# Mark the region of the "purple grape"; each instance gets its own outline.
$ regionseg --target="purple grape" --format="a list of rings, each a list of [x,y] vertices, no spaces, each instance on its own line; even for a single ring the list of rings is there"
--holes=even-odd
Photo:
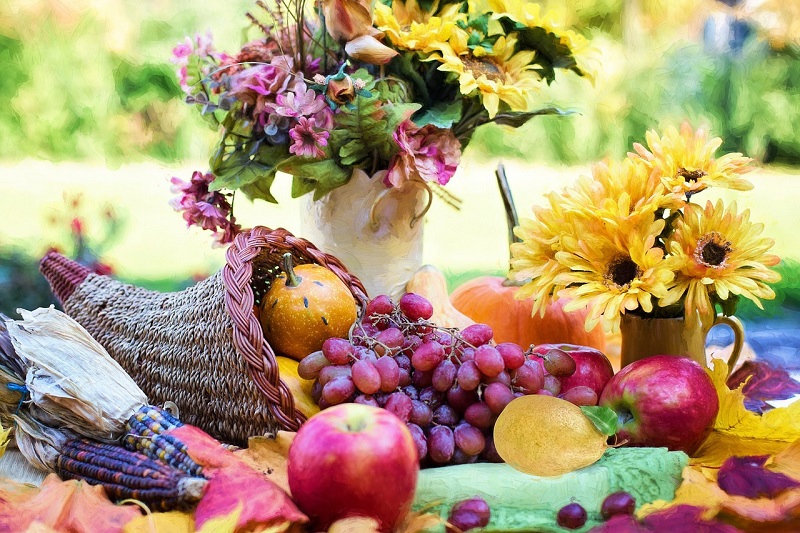
[[[408,423],[412,407],[412,400],[407,396],[401,392],[396,392],[389,395],[386,401],[384,408],[397,416],[402,422]]]
[[[323,386],[322,395],[322,399],[332,405],[336,405],[344,402],[350,398],[355,391],[355,386],[351,377],[347,376],[340,376],[333,379]]]
[[[626,515],[631,515],[634,513],[636,504],[635,498],[630,494],[623,491],[619,491],[608,495],[604,500],[601,506],[601,514],[604,520],[607,520],[613,516],[621,514]]]
[[[422,338],[416,334],[406,335],[404,342],[402,346],[402,354],[409,354],[414,352],[423,342]],[[401,368],[404,366],[400,364]],[[409,367],[410,369],[410,362]]]
[[[510,387],[512,383],[510,375],[507,370],[502,370],[497,376],[487,379],[486,382],[487,384],[492,383],[500,383]]]
[[[379,356],[383,356],[387,354],[387,348],[392,354],[398,351],[403,346],[405,339],[401,330],[395,327],[390,327],[379,333],[375,338],[377,343],[374,349]]]
[[[405,387],[411,385],[412,381],[411,373],[407,370],[400,368],[398,376],[398,386]]]
[[[412,367],[410,357],[402,353],[397,355],[393,356],[396,363],[401,370],[411,371]]]
[[[576,364],[574,359],[565,351],[557,348],[554,348],[545,353],[542,357],[544,368],[551,375],[559,377],[567,377],[573,375],[576,369]]]
[[[323,368],[331,364],[331,363],[325,356],[321,350],[312,353],[302,359],[298,365],[297,372],[300,377],[307,380],[316,379]]]
[[[365,394],[370,395],[380,391],[381,378],[375,365],[371,362],[367,360],[361,360],[355,362],[352,366],[352,378],[354,383],[358,390]]]
[[[544,372],[542,367],[537,361],[527,360],[523,365],[511,373],[512,377],[512,384],[526,394],[532,394],[544,387]]]
[[[491,463],[502,463],[504,462],[498,453],[494,443],[493,436],[489,434],[485,436],[485,447],[483,451],[480,455],[483,459]]]
[[[457,385],[447,392],[447,401],[452,408],[457,412],[463,414],[469,406],[473,404],[479,400],[478,394],[476,390],[466,391]]]
[[[323,386],[318,380],[315,380],[312,386],[311,393],[313,401],[318,404],[321,398]]]
[[[374,363],[377,361],[378,357],[374,350],[365,347],[361,347],[356,350],[355,355],[355,360],[365,360],[370,361]]]
[[[477,388],[481,381],[482,375],[474,361],[470,360],[463,363],[457,370],[457,382],[460,387],[465,390],[473,390]]]
[[[349,363],[354,353],[354,348],[348,340],[341,338],[333,337],[325,340],[322,345],[322,351],[326,358],[333,364],[340,365]]]
[[[380,329],[371,322],[365,317],[355,330],[355,334],[359,345],[365,346],[367,342],[371,343],[371,339],[380,332]]]
[[[391,314],[394,309],[394,303],[388,295],[383,294],[375,297],[367,303],[365,310],[364,316],[367,317],[377,314]]]
[[[431,387],[426,387],[420,391],[418,400],[426,404],[433,410],[434,410],[440,406],[445,402],[446,396],[445,394],[435,390]]]
[[[433,419],[433,412],[428,405],[418,400],[412,400],[412,406],[409,417],[409,421],[422,427],[430,425]]]
[[[408,423],[407,426],[411,434],[419,456],[419,461],[422,462],[427,456],[427,439],[423,431],[420,426],[414,423]]]
[[[429,432],[428,443],[428,452],[430,457],[435,463],[442,464],[449,463],[453,456],[455,449],[455,444],[453,432],[448,426],[432,426]]]
[[[556,377],[548,374],[544,376],[543,389],[548,391],[554,396],[559,396],[561,389],[561,381]]]
[[[379,392],[372,395],[377,402],[380,407],[385,407],[387,401],[390,395],[386,393],[380,392]]]
[[[432,385],[437,391],[444,392],[451,388],[455,379],[457,373],[457,369],[454,363],[449,360],[445,359],[434,369],[432,377]]]
[[[433,370],[444,358],[444,349],[441,344],[435,341],[425,342],[417,348],[417,350],[412,354],[411,361],[415,370],[420,371],[426,371]]]
[[[489,345],[482,345],[475,350],[475,355],[474,362],[482,374],[490,378],[494,377],[504,370],[504,364],[503,359],[497,349]]]
[[[483,401],[474,403],[467,408],[464,414],[464,419],[473,426],[485,431],[489,430],[493,425],[496,419],[495,415],[487,404]]]
[[[417,388],[412,385],[408,385],[401,388],[402,392],[408,396],[413,400],[419,400],[419,392]]]
[[[458,423],[460,418],[457,412],[448,404],[443,404],[433,410],[433,421],[437,424],[452,427],[456,426]]]
[[[559,509],[557,516],[557,522],[559,526],[569,529],[577,529],[582,527],[586,522],[587,518],[587,514],[584,508],[577,503],[571,503]]]
[[[450,463],[457,465],[460,464],[471,464],[476,462],[478,458],[477,454],[471,456],[467,454],[460,449],[456,448]]]
[[[411,377],[411,382],[417,389],[421,390],[425,388],[430,387],[432,383],[433,370],[425,371],[418,371],[420,370],[412,372]]]
[[[555,395],[550,391],[546,389],[540,389],[540,390],[535,393],[535,394],[540,395],[542,395],[554,397],[557,395]]]
[[[461,330],[460,335],[463,340],[474,347],[478,347],[491,341],[493,334],[491,327],[485,324],[473,324]]]
[[[457,426],[454,430],[454,437],[456,446],[466,454],[476,456],[482,452],[485,447],[485,439],[482,433],[478,428],[466,423]]]
[[[476,497],[455,504],[448,515],[448,523],[453,527],[448,529],[448,533],[452,533],[455,531],[465,532],[473,529],[486,527],[490,521],[491,513],[488,505],[482,498]]]
[[[430,319],[433,314],[433,306],[427,299],[414,293],[406,293],[400,298],[399,305],[399,309],[407,318],[413,322]]]
[[[483,399],[495,415],[499,415],[508,404],[514,399],[513,392],[505,385],[501,383],[492,383],[485,388],[483,394]]]
[[[395,360],[389,356],[380,357],[375,365],[380,378],[380,390],[383,392],[390,392],[395,390],[398,388],[400,381],[400,370]]]
[[[596,406],[598,402],[597,393],[591,387],[585,386],[576,386],[560,394],[559,397],[576,405],[581,406]]]
[[[474,360],[475,349],[471,347],[466,347],[461,350],[459,354],[459,358],[462,363]]]
[[[358,396],[354,399],[354,403],[372,406],[373,407],[381,407],[377,401],[374,397],[370,395],[365,395],[363,394]]]
[[[521,367],[524,363],[526,359],[525,354],[521,347],[517,344],[509,342],[505,342],[497,345],[496,348],[501,355],[503,359],[505,367],[509,370],[515,370]]]
[[[318,380],[323,386],[333,379],[337,377],[351,376],[351,365],[330,365],[323,368],[320,372]]]

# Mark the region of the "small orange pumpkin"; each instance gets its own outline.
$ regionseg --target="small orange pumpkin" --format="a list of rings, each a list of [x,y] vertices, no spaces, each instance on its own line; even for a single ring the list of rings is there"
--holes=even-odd
[[[538,313],[532,317],[533,302],[529,300],[516,300],[515,295],[519,287],[514,282],[502,277],[486,276],[473,279],[457,287],[450,297],[451,301],[456,309],[477,322],[487,324],[493,329],[495,342],[514,342],[526,349],[530,344],[555,343],[575,344],[589,346],[604,352],[606,344],[605,334],[599,325],[587,333],[584,326],[587,311],[564,312],[563,307],[567,302],[560,299],[548,305],[543,318]],[[497,167],[496,176],[501,193],[507,218],[509,244],[515,241],[514,227],[518,225],[518,219],[503,165]]]
[[[502,277],[486,276],[473,279],[459,286],[449,297],[455,308],[477,322],[487,324],[493,329],[495,342],[514,342],[526,349],[530,344],[561,343],[589,346],[604,352],[606,346],[605,334],[599,325],[590,332],[585,331],[584,324],[586,317],[586,311],[564,312],[563,307],[568,302],[561,298],[547,306],[545,316],[531,315],[533,304],[532,300],[517,300],[514,295],[519,288]]]
[[[323,342],[330,337],[346,337],[357,316],[357,305],[354,297],[345,284],[329,269],[317,264],[306,264],[293,267],[291,253],[283,255],[284,272],[276,277],[262,302],[260,319],[265,338],[275,350],[298,361],[313,352],[321,349]]]

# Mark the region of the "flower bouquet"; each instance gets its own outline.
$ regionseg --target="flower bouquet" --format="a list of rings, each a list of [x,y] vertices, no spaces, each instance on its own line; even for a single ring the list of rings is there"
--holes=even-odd
[[[215,51],[209,37],[188,38],[173,50],[187,103],[193,104],[221,135],[206,172],[195,172],[189,183],[174,177],[175,206],[189,223],[214,232],[217,243],[228,243],[239,230],[232,209],[234,191],[240,190],[249,198],[277,202],[270,189],[279,171],[292,176],[291,197],[312,194],[315,201],[330,199],[329,205],[316,211],[337,212],[347,225],[340,233],[366,240],[352,224],[357,217],[378,237],[395,235],[407,240],[398,225],[381,224],[375,206],[379,204],[384,216],[402,219],[407,229],[422,218],[435,192],[450,202],[458,201],[440,188],[451,179],[476,128],[490,122],[516,129],[537,115],[564,113],[541,102],[540,89],[555,79],[557,69],[585,75],[579,52],[586,47],[586,39],[558,24],[551,13],[540,13],[540,5],[518,0],[468,1],[428,0],[386,1],[346,0],[289,0],[272,5],[257,1],[258,14],[246,14],[259,36],[231,55]],[[371,187],[369,193],[330,194],[350,183]],[[327,252],[341,255],[353,250],[351,243],[334,250],[306,234]],[[362,275],[358,258],[340,257],[349,268]],[[393,261],[380,253],[382,269]],[[397,257],[413,253],[401,247]]]
[[[761,308],[760,299],[772,299],[776,294],[767,284],[777,282],[781,276],[770,268],[780,263],[778,256],[768,253],[775,241],[761,236],[763,224],[751,222],[749,210],[739,212],[735,202],[728,206],[721,201],[698,204],[691,202],[697,194],[712,186],[747,191],[753,185],[740,176],[750,170],[750,159],[736,153],[714,156],[722,141],[718,138],[708,140],[706,132],[684,124],[680,131],[670,127],[662,137],[652,130],[646,134],[647,146],[634,144],[635,152],[620,162],[604,162],[594,166],[591,177],[581,177],[576,183],[547,196],[549,207],[534,207],[534,218],[524,220],[515,232],[522,242],[512,245],[512,275],[527,282],[518,292],[518,297],[534,299],[534,312],[543,312],[548,301],[558,295],[571,299],[565,310],[590,307],[585,326],[588,331],[601,320],[606,331],[618,331],[621,316],[630,313],[649,318],[684,317],[688,323],[702,323],[704,329],[711,327],[719,307],[726,317],[733,314],[739,297],[748,298]]]

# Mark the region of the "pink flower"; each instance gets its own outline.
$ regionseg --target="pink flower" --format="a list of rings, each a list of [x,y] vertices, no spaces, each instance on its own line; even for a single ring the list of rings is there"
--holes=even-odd
[[[290,118],[313,117],[318,128],[329,130],[333,127],[333,112],[328,106],[323,95],[317,93],[313,90],[308,88],[304,81],[300,80],[296,84],[293,90],[276,96],[275,103],[266,105],[268,113]]]
[[[329,136],[329,132],[323,130],[319,131],[315,130],[316,122],[314,118],[299,117],[297,124],[290,130],[289,135],[295,141],[289,148],[290,153],[303,157],[319,158],[324,157],[325,153],[320,147],[327,146],[327,140]]]
[[[447,184],[454,174],[460,161],[461,149],[460,143],[449,129],[442,129],[430,124],[420,128],[413,124],[409,119],[400,124],[393,137],[399,148],[399,152],[394,157],[390,163],[384,182],[387,186],[402,187],[405,182],[415,178],[430,182],[436,182],[442,185]]]
[[[242,228],[236,222],[231,210],[231,206],[225,195],[218,191],[210,191],[209,186],[215,178],[214,174],[195,171],[188,183],[176,177],[171,178],[171,192],[181,194],[169,202],[176,211],[182,212],[184,219],[187,223],[187,227],[194,225],[200,226],[202,229],[212,231],[217,242],[223,244],[229,243]]]
[[[293,59],[289,56],[275,56],[269,65],[257,65],[244,70],[232,76],[230,95],[247,104],[254,107],[254,113],[258,115],[264,112],[269,104],[274,103],[277,96],[287,91],[294,78],[293,72],[294,64]]]

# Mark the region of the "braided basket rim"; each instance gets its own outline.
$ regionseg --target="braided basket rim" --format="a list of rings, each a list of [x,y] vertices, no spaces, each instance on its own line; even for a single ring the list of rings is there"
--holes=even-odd
[[[233,344],[238,354],[243,357],[249,374],[259,391],[267,397],[270,411],[276,422],[285,430],[297,431],[306,418],[295,406],[294,398],[281,378],[275,352],[265,338],[259,319],[253,312],[255,298],[251,284],[253,273],[253,262],[264,254],[269,254],[277,259],[287,252],[291,252],[296,264],[315,263],[329,269],[347,286],[362,308],[367,300],[366,290],[360,280],[349,272],[337,258],[320,250],[310,241],[295,236],[284,228],[272,229],[262,226],[256,226],[237,235],[226,252],[226,262],[222,269],[225,307],[232,322]]]

